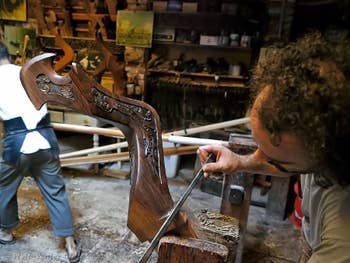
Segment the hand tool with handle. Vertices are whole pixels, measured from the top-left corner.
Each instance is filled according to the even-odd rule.
[[[155,235],[147,249],[139,260],[138,263],[146,263],[148,259],[151,255],[154,249],[159,242],[161,238],[166,232],[168,228],[171,224],[173,220],[190,194],[193,189],[197,184],[199,182],[203,175],[203,168],[201,168],[197,173],[196,175],[184,193],[169,214],[169,215],[160,228],[156,235]],[[205,163],[207,163],[214,160],[213,159],[214,155],[210,153]]]

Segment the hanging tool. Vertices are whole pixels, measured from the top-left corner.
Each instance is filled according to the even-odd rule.
[[[203,168],[201,168],[197,173],[196,175],[186,190],[172,210],[170,212],[167,218],[162,225],[156,235],[155,235],[147,249],[139,260],[138,263],[146,263],[148,259],[151,255],[154,249],[159,242],[161,238],[166,232],[175,217],[190,194],[193,189],[197,184],[199,182],[203,175]],[[207,163],[214,160],[214,154],[210,153],[205,163]]]
[[[30,40],[30,39],[29,35],[25,35],[24,40],[22,52],[22,64],[23,66],[26,61],[26,55],[28,44]]]

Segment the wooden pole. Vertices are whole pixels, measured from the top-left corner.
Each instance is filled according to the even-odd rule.
[[[187,135],[219,129],[230,127],[247,123],[251,120],[248,118],[241,118],[239,119],[213,124],[182,130],[166,133],[162,135],[163,141],[167,141],[169,136],[178,135],[176,136],[183,135]],[[127,142],[122,142],[118,143],[108,145],[92,148],[72,152],[59,155],[61,159],[72,157],[84,155],[99,152],[115,150],[115,149],[128,147]],[[195,142],[191,144],[196,144]],[[222,143],[217,142],[220,144]],[[198,143],[201,144],[203,143]],[[208,143],[211,144],[213,143]]]
[[[129,152],[120,152],[122,153],[103,154],[95,156],[89,156],[79,157],[73,158],[61,159],[61,166],[64,167],[74,165],[88,164],[97,163],[103,163],[129,160]],[[193,145],[195,146],[186,146],[178,147],[164,148],[164,156],[175,155],[183,155],[194,154],[197,150],[199,146]]]
[[[182,144],[183,145],[203,145],[216,144],[221,145],[226,147],[230,147],[228,141],[217,140],[211,139],[206,139],[190,137],[177,136],[169,135],[163,135],[162,137],[163,141],[165,141]],[[69,158],[86,154],[94,153],[98,152],[111,150],[118,149],[125,147],[128,147],[127,142],[123,142],[121,143],[117,143],[99,147],[97,147],[89,149],[77,151],[60,155],[61,160],[62,159]]]
[[[78,151],[70,152],[71,153],[60,154],[59,158],[60,157],[62,159],[70,157],[85,155],[98,152],[109,151],[114,150],[120,148],[124,148],[128,147],[128,143],[126,142],[127,141],[118,143],[112,144],[110,144],[105,146],[101,146],[93,148],[86,149]]]
[[[120,138],[124,138],[124,134],[118,129],[114,128],[103,128],[87,126],[59,123],[52,123],[53,128],[58,131],[73,132],[88,134],[95,134],[104,136],[109,137]]]

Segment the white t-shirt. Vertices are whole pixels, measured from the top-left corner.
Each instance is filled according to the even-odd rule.
[[[304,215],[303,222],[303,229],[305,237],[311,248],[313,253],[308,263],[350,263],[350,185],[343,187],[336,183],[328,188],[324,188],[316,184],[313,174],[306,174],[301,176],[301,184],[303,193],[302,210]]]
[[[23,120],[27,129],[34,129],[40,121],[47,113],[47,108],[46,103],[40,110],[36,110],[34,106],[28,97],[20,81],[20,73],[21,67],[13,64],[6,64],[0,66],[0,116],[4,121],[18,117],[22,117]],[[49,143],[38,131],[34,131],[27,134],[20,151],[27,154],[36,152],[40,149],[49,149],[50,147]]]

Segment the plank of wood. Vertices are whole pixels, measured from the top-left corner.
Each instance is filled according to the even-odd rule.
[[[118,170],[116,170],[104,169],[101,174],[104,176],[111,177],[119,179],[126,179],[130,178],[130,171]]]
[[[68,166],[85,164],[94,163],[104,163],[129,160],[129,152],[120,152],[122,153],[102,154],[95,156],[88,156],[72,158],[61,159],[61,166],[63,167]],[[198,146],[184,146],[180,147],[164,148],[164,156],[171,155],[180,155],[193,154],[197,152]]]

